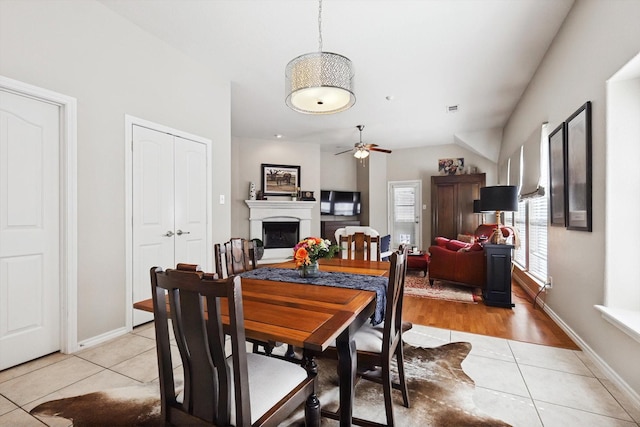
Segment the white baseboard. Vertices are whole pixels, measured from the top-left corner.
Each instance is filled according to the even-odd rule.
[[[129,331],[124,327],[122,327],[85,340],[78,343],[79,350],[83,350],[90,347],[97,345],[117,337],[127,334]]]
[[[613,382],[626,396],[631,402],[640,407],[640,395],[623,380],[593,349],[548,306],[545,302],[541,307],[554,321],[576,344],[584,352],[609,380]],[[529,295],[534,299],[535,293],[520,280],[514,276],[514,278]]]

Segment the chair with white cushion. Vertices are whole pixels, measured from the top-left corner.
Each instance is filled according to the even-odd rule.
[[[197,425],[276,426],[292,413],[314,393],[315,376],[300,366],[280,359],[246,352],[244,320],[240,277],[234,276],[224,279],[209,278],[200,272],[172,270],[163,271],[155,266],[151,271],[151,280],[159,373],[162,415],[168,425]],[[174,379],[169,331],[171,323],[184,370],[184,390],[179,394]],[[319,425],[319,409],[313,396],[304,408],[307,425]],[[230,337],[232,355],[225,354],[225,333]],[[223,327],[222,312],[228,313],[229,325]],[[165,293],[168,297],[168,311]]]
[[[344,259],[353,259],[379,261],[381,260],[380,249],[380,235],[378,231],[368,226],[348,226],[336,230],[335,235],[335,239],[340,249],[340,257]]]
[[[382,384],[387,425],[392,427],[394,423],[392,396],[392,389],[397,389],[401,391],[404,406],[409,408],[410,404],[407,385],[405,379],[403,346],[402,333],[412,328],[412,323],[402,322],[402,309],[407,262],[407,254],[408,248],[402,247],[397,251],[392,253],[387,291],[384,323],[374,326],[368,323],[364,325],[356,332],[354,339],[356,347],[358,366],[371,367],[378,367],[377,371],[369,369],[358,373],[359,378]],[[398,382],[392,382],[391,373],[391,361],[395,356],[398,373]],[[379,425],[372,421],[354,418],[352,424],[361,425]],[[337,419],[337,413],[322,410],[322,414],[327,417]]]

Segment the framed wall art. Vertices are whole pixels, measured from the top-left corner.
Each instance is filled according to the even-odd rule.
[[[566,226],[566,205],[565,200],[566,172],[566,150],[565,123],[563,122],[549,134],[549,179],[550,195],[549,199],[550,207],[550,225],[555,226]]]
[[[438,170],[441,175],[455,175],[462,174],[464,170],[464,158],[452,158],[448,159],[438,159]]]
[[[566,169],[566,201],[567,205],[566,216],[567,229],[592,232],[592,145],[591,122],[591,103],[588,101],[569,117],[566,122]]]
[[[269,164],[261,164],[262,189],[265,196],[279,196],[277,195],[289,196],[298,191],[300,184],[300,166]]]

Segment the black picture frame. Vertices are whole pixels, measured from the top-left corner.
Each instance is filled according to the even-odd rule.
[[[549,198],[550,225],[566,227],[566,220],[567,216],[565,199],[566,179],[566,129],[565,122],[563,122],[549,134],[549,188],[550,186]]]
[[[300,166],[273,164],[261,164],[261,183],[264,196],[290,196],[298,191],[300,184]]]
[[[591,120],[591,102],[588,101],[575,111],[566,121],[566,197],[565,195],[567,229],[592,232],[592,143]]]

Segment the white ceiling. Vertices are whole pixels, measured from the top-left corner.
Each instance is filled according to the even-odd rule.
[[[275,134],[283,134],[283,140],[320,143],[325,151],[338,151],[352,147],[358,139],[357,124],[364,124],[363,141],[391,149],[460,142],[465,136],[503,128],[575,0],[324,0],[322,19],[323,50],[340,53],[354,62],[356,103],[349,111],[327,116],[310,116],[291,111],[284,103],[284,68],[297,55],[318,50],[318,1],[312,0],[100,0],[103,4],[142,28],[211,68],[213,74],[231,82],[232,136],[273,140]],[[449,105],[459,105],[458,113],[446,113]]]

